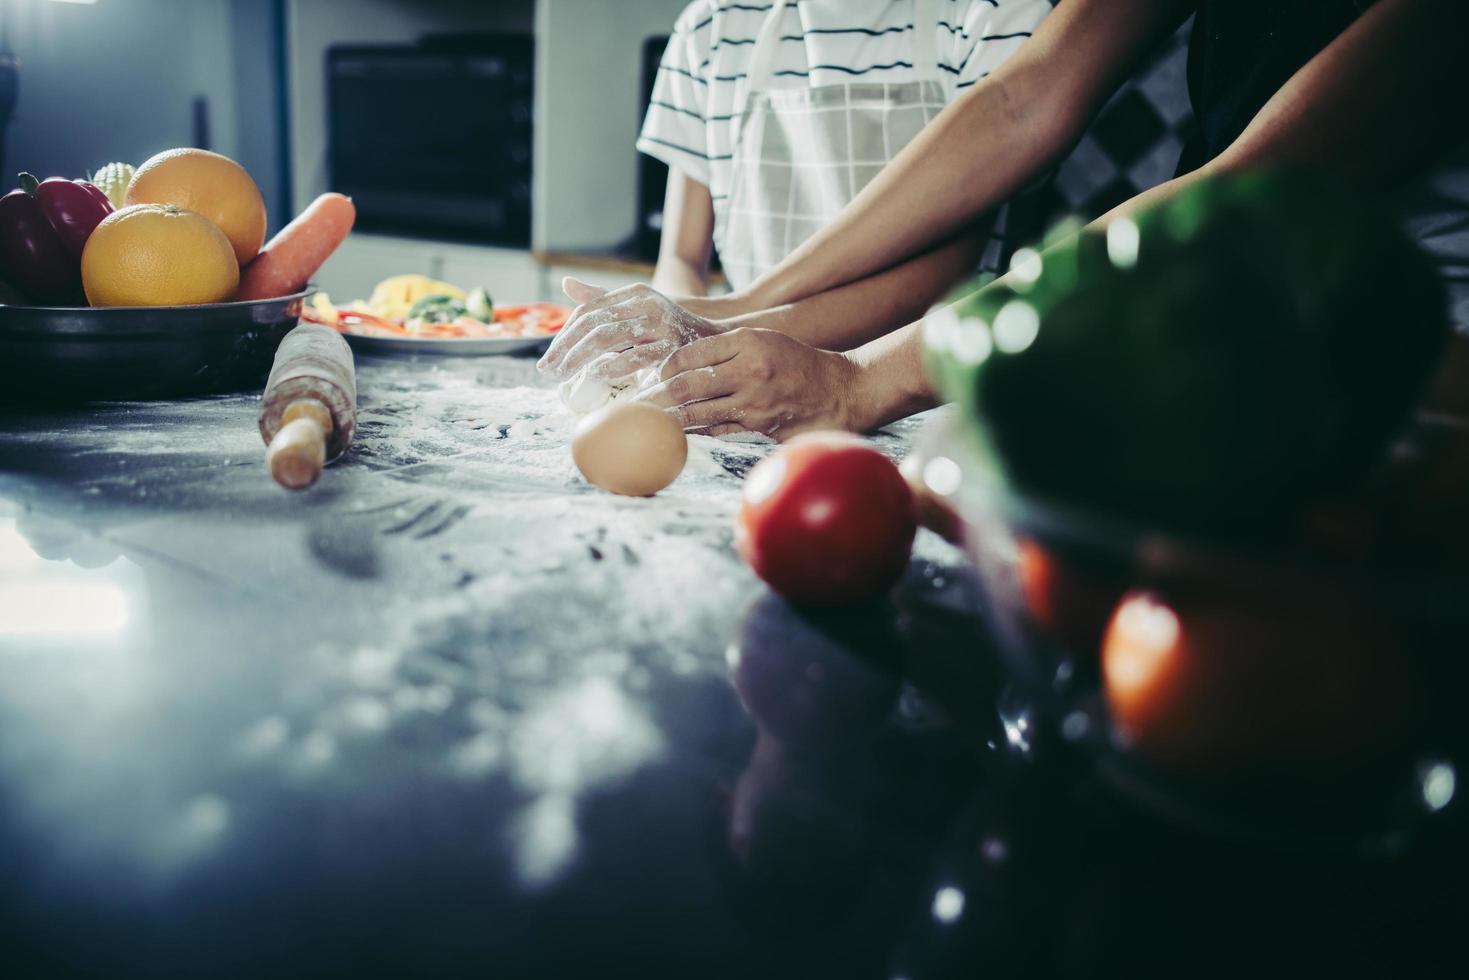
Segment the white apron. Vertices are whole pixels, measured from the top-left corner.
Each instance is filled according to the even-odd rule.
[[[938,0],[915,0],[911,56],[915,80],[903,83],[862,82],[771,90],[775,60],[788,0],[776,0],[756,40],[737,121],[732,156],[732,185],[723,207],[716,205],[714,237],[722,266],[732,288],[741,289],[782,260],[841,211],[891,159],[899,153],[948,103],[939,70],[937,42]]]

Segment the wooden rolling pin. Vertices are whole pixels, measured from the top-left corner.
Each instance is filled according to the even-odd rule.
[[[279,345],[262,399],[258,428],[267,446],[267,464],[273,478],[282,486],[293,490],[306,489],[317,481],[325,465],[342,455],[350,445],[355,425],[356,398],[354,362],[350,347],[338,331],[318,324],[303,323],[292,330]]]

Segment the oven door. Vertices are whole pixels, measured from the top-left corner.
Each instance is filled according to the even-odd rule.
[[[450,46],[339,46],[328,51],[328,154],[331,187],[354,198],[362,230],[413,236],[427,236],[525,247],[530,242],[534,41],[529,35],[497,35],[458,39]]]

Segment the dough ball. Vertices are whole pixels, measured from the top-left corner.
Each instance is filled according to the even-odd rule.
[[[610,352],[600,356],[589,363],[573,377],[562,383],[558,390],[559,397],[569,410],[578,415],[587,415],[622,397],[630,397],[657,383],[657,368],[648,368],[610,381],[606,381],[592,377],[591,373],[608,360],[620,356],[621,352]]]
[[[612,397],[612,388],[607,382],[589,377],[588,369],[584,368],[581,372],[561,384],[558,393],[562,401],[571,412],[580,415],[587,415],[606,405]]]

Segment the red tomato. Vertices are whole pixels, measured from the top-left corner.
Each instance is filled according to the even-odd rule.
[[[1149,594],[1134,592],[1120,603],[1105,636],[1102,661],[1106,698],[1116,730],[1130,746],[1156,762],[1191,771],[1250,773],[1281,766],[1352,765],[1395,750],[1411,731],[1416,695],[1411,658],[1370,611],[1343,603],[1285,597],[1266,604],[1201,597],[1170,605]]]
[[[905,570],[916,531],[915,507],[911,492],[894,464],[865,441],[847,434],[821,433],[796,438],[755,467],[745,482],[736,540],[746,561],[771,587],[795,603],[829,605],[864,601],[881,595],[897,582]]]
[[[1110,582],[1104,577],[1074,564],[1048,551],[1037,542],[1028,539],[1018,542],[1017,572],[1021,592],[1029,617],[1039,630],[1063,644],[1073,653],[1094,655],[1099,651],[1102,638],[1114,609],[1126,590],[1123,585]]]

